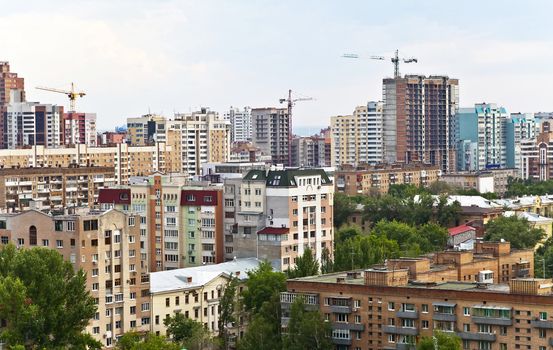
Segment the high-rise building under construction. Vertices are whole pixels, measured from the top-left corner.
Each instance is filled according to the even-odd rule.
[[[396,162],[421,162],[440,166],[443,172],[455,171],[455,147],[453,118],[458,108],[459,101],[458,88],[458,79],[452,79],[445,76],[437,76],[407,75],[399,78],[387,78],[383,80],[384,116],[383,128],[384,150],[384,160],[391,163]]]

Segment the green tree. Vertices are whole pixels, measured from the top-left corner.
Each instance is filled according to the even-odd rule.
[[[289,278],[297,278],[315,275],[319,273],[319,264],[317,260],[316,260],[310,247],[307,247],[301,256],[297,257],[296,266],[292,269],[288,269],[287,274]]]
[[[275,334],[274,323],[261,314],[257,314],[251,319],[246,332],[238,343],[237,348],[240,350],[278,350],[282,349],[282,344],[280,336],[280,332]]]
[[[335,243],[340,243],[357,236],[361,236],[363,233],[360,227],[356,225],[346,226],[348,225],[342,225],[335,233]]]
[[[164,324],[167,330],[167,335],[175,342],[189,349],[202,349],[204,345],[205,345],[211,342],[209,331],[205,329],[201,323],[188,318],[183,313],[175,313],[175,314],[164,319]]]
[[[348,217],[354,213],[356,206],[356,204],[351,197],[346,194],[340,193],[335,193],[334,196],[333,210],[334,226],[338,228],[347,222]]]
[[[280,272],[274,271],[270,263],[264,260],[255,270],[248,271],[248,278],[246,282],[246,289],[243,293],[245,307],[247,311],[251,311],[254,315],[259,312],[264,302],[271,300],[272,296],[286,290],[286,275]]]
[[[170,341],[165,337],[156,335],[152,333],[150,333],[143,335],[137,332],[127,332],[117,341],[116,348],[120,350],[180,350],[181,348],[179,345]]]
[[[432,250],[437,251],[443,250],[447,243],[448,237],[448,232],[446,228],[435,223],[427,223],[417,228],[417,229],[420,236],[425,238],[429,242],[432,247]]]
[[[334,271],[334,265],[332,257],[330,251],[327,246],[322,249],[321,258],[321,272],[322,274],[326,274],[331,272]]]
[[[283,338],[283,349],[288,350],[302,350],[309,349],[318,350],[333,349],[334,346],[329,336],[331,329],[329,323],[325,322],[319,311],[309,311],[305,310],[305,306],[302,298],[297,298],[291,306],[289,323],[287,328],[288,332]]]
[[[422,337],[417,345],[416,350],[433,350],[437,349],[444,350],[461,350],[461,338],[454,333],[447,332],[435,331],[434,337]]]
[[[503,239],[510,242],[512,248],[518,249],[533,248],[542,240],[546,233],[541,229],[533,228],[525,218],[519,218],[516,214],[508,217],[502,216],[488,222],[485,226],[486,231],[485,238],[486,241],[499,241]]]
[[[0,249],[0,306],[0,318],[7,320],[7,326],[2,331],[0,336],[9,346],[23,344],[29,348],[67,348],[71,349],[100,348],[101,344],[93,340],[92,336],[82,333],[97,310],[94,301],[86,287],[86,274],[81,270],[75,271],[71,263],[63,260],[62,255],[53,250],[42,248],[16,250],[12,244]]]
[[[226,349],[229,347],[229,337],[228,328],[237,322],[236,313],[238,308],[237,301],[237,287],[239,283],[239,279],[232,275],[225,287],[220,303],[221,310],[219,320],[219,336],[222,340],[223,344],[223,348]]]
[[[388,193],[390,195],[401,198],[411,198],[418,194],[429,193],[428,190],[421,187],[416,186],[412,184],[394,184],[389,186]]]
[[[442,181],[435,181],[428,186],[428,191],[433,194],[435,195],[450,194],[454,192],[452,186]]]
[[[456,226],[459,220],[461,211],[461,205],[457,200],[448,205],[448,197],[445,195],[440,195],[438,199],[436,210],[436,222],[442,226],[447,227]]]

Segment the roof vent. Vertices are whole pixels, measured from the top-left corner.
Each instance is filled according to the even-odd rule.
[[[192,283],[192,278],[193,277],[189,276],[187,278],[187,283]]]

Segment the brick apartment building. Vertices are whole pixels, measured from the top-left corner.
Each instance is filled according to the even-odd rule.
[[[150,331],[149,276],[144,268],[145,262],[140,255],[140,244],[139,217],[125,214],[116,210],[101,212],[90,211],[72,215],[51,216],[35,210],[29,210],[18,214],[0,214],[0,245],[12,243],[21,248],[43,247],[57,251],[77,269],[83,269],[87,274],[87,287],[96,300],[98,311],[85,330],[106,347],[112,347],[117,337],[131,330]]]
[[[287,291],[281,294],[283,332],[286,332],[291,303],[299,296],[303,296],[307,308],[319,310],[332,326],[332,339],[337,349],[413,349],[422,336],[432,336],[434,330],[457,333],[461,338],[463,349],[488,349],[492,350],[519,349],[547,349],[553,346],[553,334],[547,334],[553,327],[553,305],[551,280],[533,279],[533,256],[531,251],[511,252],[508,243],[486,243],[477,248],[470,262],[470,256],[460,252],[445,253],[433,264],[429,266],[419,260],[396,261],[362,271],[346,272],[288,280]],[[449,260],[455,253],[460,259]]]

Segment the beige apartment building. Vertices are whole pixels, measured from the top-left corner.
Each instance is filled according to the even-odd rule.
[[[101,212],[87,211],[74,215],[51,216],[35,210],[31,210],[14,214],[0,214],[0,244],[12,243],[19,247],[29,248],[44,247],[58,251],[64,258],[72,263],[75,269],[83,269],[87,274],[87,285],[98,306],[98,311],[85,330],[107,348],[113,347],[118,336],[131,330],[148,331],[150,326],[149,276],[143,268],[145,263],[140,254],[140,233],[138,223],[139,217],[125,214],[116,210]]]
[[[225,120],[217,113],[203,107],[200,111],[194,112],[187,114],[176,114],[174,120],[167,121],[167,143],[174,148],[175,152],[170,156],[171,162],[177,170],[176,171],[186,174],[191,178],[201,174],[201,164],[208,162],[225,162],[229,160],[230,156],[230,121]]]
[[[165,162],[167,156],[172,150],[164,143],[158,143],[153,146],[130,146],[126,144],[120,144],[110,147],[90,147],[80,144],[70,148],[46,148],[42,146],[34,146],[30,148],[11,150],[0,150],[0,167],[8,168],[17,167],[21,168],[34,167],[68,167],[75,164],[84,167],[90,166],[109,167],[114,168],[116,184],[126,184],[131,176],[142,175],[147,175],[157,171],[170,172],[174,170],[172,166],[178,166]]]
[[[177,313],[182,313],[188,318],[198,321],[207,329],[215,335],[219,332],[220,302],[226,287],[232,276],[238,278],[240,282],[237,293],[241,292],[244,287],[244,282],[247,278],[247,272],[258,267],[260,260],[253,258],[245,258],[214,265],[209,265],[157,272],[151,274],[151,284],[150,291],[152,320],[151,331],[157,334],[166,334],[166,328],[163,323],[164,319]],[[245,330],[246,322],[243,312],[237,310],[237,320],[234,327],[227,328],[233,341],[242,336]]]
[[[98,198],[98,193],[101,188],[114,186],[115,182],[114,167],[82,167],[75,165],[67,167],[12,168],[0,168],[0,207],[9,212],[23,211],[28,209],[64,211],[66,208],[71,210],[80,207],[93,207]]]
[[[291,305],[298,296],[304,297],[307,308],[320,311],[331,325],[333,342],[336,349],[367,350],[388,349],[414,349],[423,336],[431,337],[436,330],[457,334],[462,340],[462,348],[467,350],[550,349],[553,344],[553,317],[552,280],[532,278],[532,260],[520,262],[529,264],[523,269],[506,261],[500,265],[500,276],[509,275],[509,279],[505,281],[498,279],[495,272],[487,269],[476,270],[469,280],[460,280],[454,276],[426,279],[434,272],[441,275],[439,264],[429,269],[413,266],[409,267],[387,264],[360,271],[344,272],[287,280],[287,291],[281,294],[283,333],[287,331]]]
[[[374,166],[361,166],[357,167],[343,166],[335,172],[335,181],[336,191],[351,195],[376,195],[388,193],[389,187],[395,184],[412,184],[416,186],[427,186],[440,179],[442,172],[438,166],[427,165],[423,164],[399,164],[385,164]]]

